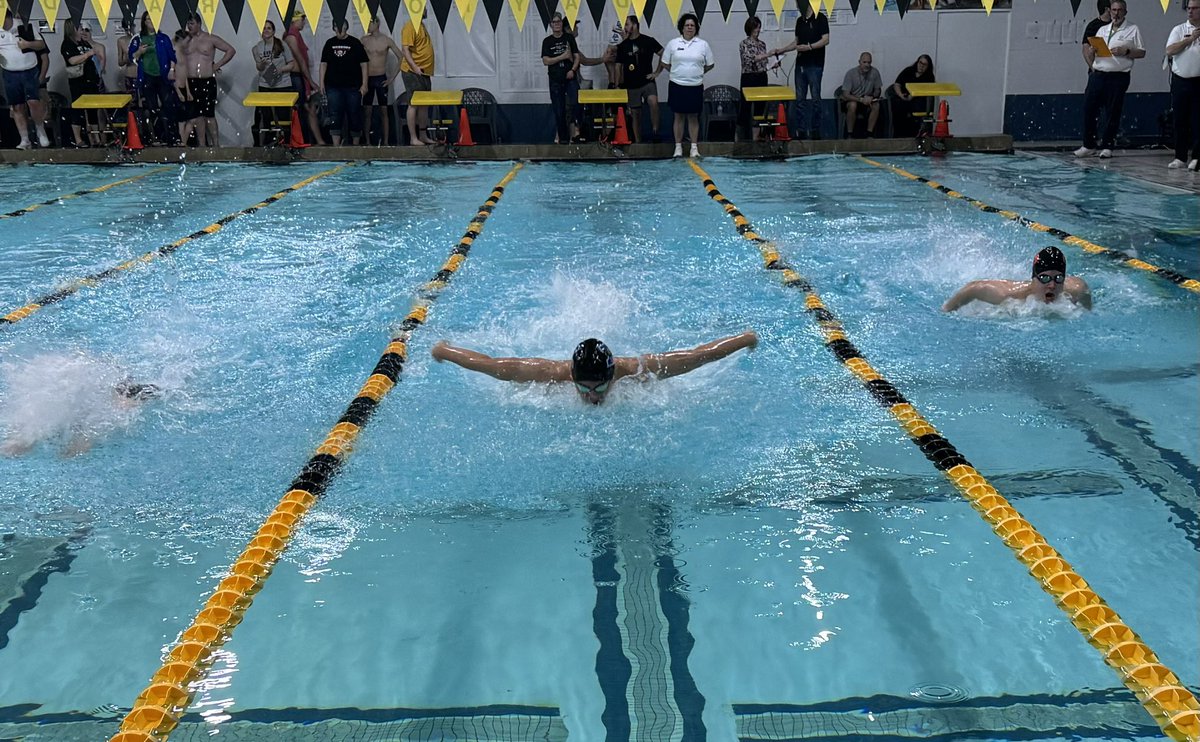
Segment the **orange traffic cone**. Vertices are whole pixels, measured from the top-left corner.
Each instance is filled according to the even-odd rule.
[[[949,138],[953,136],[950,133],[948,124],[950,120],[948,117],[948,104],[944,99],[940,104],[933,134],[934,138]]]
[[[628,134],[624,110],[624,106],[618,106],[615,124],[615,129],[613,138],[610,143],[612,146],[627,146],[632,144]]]
[[[473,140],[469,121],[469,117],[465,107],[461,107],[460,112],[458,146],[474,146],[475,142]]]
[[[132,151],[144,149],[141,140],[137,121],[133,111],[127,111],[126,140],[123,149]]]
[[[305,142],[303,136],[302,129],[298,113],[298,109],[293,108],[292,112],[288,145],[289,149],[302,149],[311,146],[310,144]]]
[[[790,141],[790,136],[786,118],[785,106],[781,101],[778,105],[777,119],[773,137],[777,141]]]

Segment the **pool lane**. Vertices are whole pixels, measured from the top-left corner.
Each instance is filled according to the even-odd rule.
[[[145,742],[165,740],[179,723],[182,714],[191,701],[197,681],[204,677],[217,649],[227,641],[290,542],[297,525],[321,495],[347,459],[358,436],[384,398],[399,381],[407,355],[407,344],[413,331],[426,322],[429,309],[464,262],[482,227],[523,165],[518,163],[498,182],[439,271],[422,286],[410,310],[357,395],[254,536],[176,644],[145,690],[139,695],[111,742]]]
[[[62,288],[44,295],[19,308],[15,309],[0,317],[0,326],[12,325],[32,315],[45,306],[59,302],[73,295],[83,288],[93,286],[101,281],[119,276],[124,272],[141,264],[148,263],[157,258],[169,256],[181,247],[195,240],[221,231],[226,225],[243,216],[255,213],[290,194],[326,177],[333,175],[354,164],[344,163],[335,167],[304,179],[251,206],[228,215],[191,234],[150,251],[140,256],[72,281]]]
[[[809,281],[789,265],[772,242],[757,234],[749,220],[719,191],[710,176],[690,159],[689,163],[712,200],[720,204],[733,221],[740,236],[758,246],[767,270],[780,272],[785,285],[801,289],[806,295],[806,307],[817,321],[828,348],[843,365],[867,387],[873,397],[893,415],[930,462],[947,477],[1036,578],[1092,646],[1096,648],[1167,736],[1180,742],[1200,740],[1200,704],[1174,673],[1159,662],[1153,651],[1138,637],[1054,548],[881,374],[871,367],[847,337],[838,319],[824,304]]]
[[[90,194],[101,193],[122,185],[134,182],[146,177],[174,169],[165,166],[152,169],[134,176],[113,182],[96,188],[80,190],[58,196],[8,213],[0,214],[0,220],[12,219],[30,214],[40,208],[53,205]]]
[[[857,156],[859,160],[875,167],[890,171],[904,178],[924,184],[952,198],[964,201],[987,213],[995,213],[1029,228],[1034,231],[1051,235],[1065,244],[1078,247],[1088,253],[1100,255],[1132,268],[1153,273],[1170,281],[1194,293],[1200,293],[1200,281],[1129,256],[1117,250],[1100,245],[1057,228],[1034,221],[1012,211],[1000,209],[961,193],[933,180],[912,173],[895,166],[882,163],[863,156]]]

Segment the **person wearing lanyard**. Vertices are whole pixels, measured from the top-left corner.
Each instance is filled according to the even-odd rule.
[[[1112,0],[1110,7],[1111,22],[1099,29],[1096,36],[1104,40],[1110,52],[1110,56],[1098,56],[1093,48],[1088,56],[1092,72],[1088,78],[1084,104],[1083,145],[1073,153],[1077,157],[1097,155],[1102,158],[1110,158],[1119,126],[1125,94],[1129,86],[1134,60],[1145,57],[1145,49],[1137,26],[1126,22],[1127,6],[1126,0]],[[1105,110],[1107,118],[1102,138],[1097,146],[1097,133],[1100,108]]]
[[[673,157],[681,157],[685,117],[691,143],[690,157],[699,157],[698,143],[700,130],[699,117],[703,104],[703,75],[715,67],[715,58],[708,43],[698,37],[700,26],[698,17],[691,13],[684,13],[677,23],[681,36],[667,44],[659,63],[659,67],[651,77],[656,77],[663,69],[669,72],[668,96],[673,115],[673,130],[675,145]]]
[[[1190,170],[1200,172],[1200,0],[1184,0],[1188,20],[1172,29],[1168,38],[1165,65],[1169,65],[1171,72],[1171,85],[1172,107],[1174,112],[1175,158],[1167,167],[1175,169],[1186,167]]]

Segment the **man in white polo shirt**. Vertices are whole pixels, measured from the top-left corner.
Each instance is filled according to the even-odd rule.
[[[39,62],[36,51],[46,46],[31,25],[26,24],[13,34],[13,13],[6,9],[0,36],[0,66],[3,70],[3,81],[11,116],[20,134],[18,149],[29,149],[31,145],[28,136],[28,115],[32,115],[40,145],[47,148],[50,144],[43,123],[43,110],[39,95]]]
[[[1167,167],[1175,169],[1186,167],[1193,171],[1200,171],[1200,0],[1183,0],[1188,20],[1172,29],[1166,47],[1166,61],[1171,71],[1172,108],[1174,112],[1175,158]]]
[[[1103,159],[1111,157],[1120,121],[1124,98],[1130,82],[1130,73],[1136,60],[1146,55],[1137,25],[1126,23],[1127,0],[1113,0],[1110,6],[1111,22],[1097,30],[1096,37],[1105,42],[1110,55],[1101,57],[1093,46],[1084,52],[1092,71],[1089,76],[1085,94],[1084,111],[1083,145],[1073,153],[1077,158],[1096,154]],[[1097,152],[1097,133],[1099,112],[1102,107],[1106,113],[1106,126]]]

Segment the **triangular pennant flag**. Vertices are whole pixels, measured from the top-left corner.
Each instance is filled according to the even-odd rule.
[[[166,0],[145,0],[145,7],[146,11],[149,15],[149,19],[155,28],[160,28],[162,17],[164,14],[167,4]]]
[[[781,17],[783,10],[786,5],[787,0],[771,0],[771,5],[775,15],[777,24],[781,22]]]
[[[855,17],[858,11],[861,0],[849,0],[851,7],[852,13]]]
[[[369,17],[379,17],[380,5],[381,5],[380,0],[367,0],[367,4],[369,13]],[[424,3],[422,3],[422,14],[424,14]]]
[[[286,23],[290,23],[289,10],[289,0],[275,0],[275,5],[280,15],[280,18]]]
[[[702,26],[704,19],[708,0],[692,0],[693,10],[694,14],[698,17],[700,23]]]
[[[1079,10],[1082,0],[1071,0],[1071,4],[1073,9],[1073,13],[1077,15]]]
[[[112,0],[91,0],[91,4],[99,24],[101,33],[105,32],[107,28],[109,16],[112,4]]]
[[[529,8],[529,0],[507,0],[517,26],[518,30],[523,32],[523,27]]]
[[[724,21],[728,24],[729,15],[733,4],[733,0],[718,0]],[[753,15],[752,10],[749,14]]]
[[[834,9],[835,4],[835,0],[824,0],[824,4],[826,15],[831,15]]]
[[[544,30],[548,28],[552,17],[555,11],[557,0],[534,0],[534,4],[540,18]]]
[[[452,8],[454,4],[453,0],[429,0],[429,4],[432,5],[435,18],[439,28],[444,32]]]
[[[989,17],[994,4],[994,0],[982,0],[982,3],[986,12]]]
[[[454,0],[456,6],[468,33],[471,31],[473,21],[477,11],[479,0]]]
[[[564,11],[565,20],[568,25],[566,28],[573,28],[580,9],[580,4],[579,0],[562,0]]]
[[[245,0],[224,0],[224,5],[228,16],[236,34],[240,27],[240,23],[245,7]],[[284,26],[288,25],[285,22]]]
[[[371,19],[371,12],[367,4],[366,0],[352,0],[352,6],[360,22],[364,34]],[[362,35],[360,34],[354,34],[352,30],[352,35]]]
[[[43,11],[46,20],[51,30],[55,30],[60,6],[60,0],[39,0],[39,4]]]
[[[667,8],[671,18],[671,23],[673,26],[677,24],[680,13],[681,12],[682,0],[666,0]]]
[[[170,4],[180,28],[185,27],[187,16],[192,12],[192,8],[188,0],[171,0]],[[155,26],[168,35],[174,35],[160,26]]]
[[[271,4],[271,0],[245,0],[249,5],[252,15],[256,23],[256,28],[261,29],[268,18],[268,14]],[[290,22],[290,20],[285,15],[284,20]]]
[[[936,10],[936,8],[937,0],[930,0],[930,10]]]
[[[400,6],[400,0],[383,0],[379,3],[378,10],[382,12],[383,17],[386,22],[389,29],[395,29]]]
[[[402,23],[413,22],[414,28],[418,28],[425,18],[427,5],[427,0],[405,0],[405,6],[407,10],[407,16]],[[371,0],[367,0],[369,5]]]
[[[752,17],[756,15],[758,8],[759,0],[746,0],[745,5],[748,15],[748,16]]]
[[[1161,2],[1164,13],[1166,13],[1168,9],[1169,5],[1169,0],[1162,0],[1162,2]]]
[[[897,0],[897,6],[900,17],[903,18],[906,13],[907,12],[910,0]]]
[[[821,8],[821,0],[809,0],[809,3],[813,10],[814,14],[820,12]]]
[[[500,17],[502,13],[504,5],[504,0],[482,0],[485,10],[493,31],[497,30]]]
[[[882,15],[886,4],[886,0],[875,0],[876,7],[879,14]]]
[[[645,0],[641,13],[646,27],[651,26],[657,5],[657,0]]]
[[[587,0],[587,5],[592,17],[594,25],[599,28],[602,21],[606,3],[605,0]],[[623,24],[624,19],[620,19],[617,23]]]
[[[197,10],[200,14],[205,28],[210,30],[214,28],[216,20],[217,11],[221,0],[198,0],[197,5]]]
[[[129,19],[134,21],[134,32],[140,31],[139,25],[137,21],[138,16],[137,12],[138,0],[117,0],[117,5],[120,11],[123,20]]]
[[[646,0],[632,0],[632,6],[637,16],[644,21],[643,25],[649,26],[649,22],[645,20],[645,12]],[[630,0],[625,0],[624,6],[627,11],[630,5]],[[619,17],[624,18],[628,16],[628,11],[624,16],[619,15]],[[614,1],[614,7],[617,7],[615,0]]]
[[[328,5],[334,21],[346,20],[349,8],[349,0],[329,0]],[[312,23],[315,32],[316,22]],[[310,14],[310,23],[312,19]]]
[[[86,0],[66,0],[67,17],[77,25],[81,22],[86,5]]]
[[[29,19],[31,18],[34,0],[17,0],[15,4],[15,10],[18,17],[22,19]],[[135,10],[136,8],[136,0],[135,0]],[[12,5],[11,1],[8,5]]]
[[[311,34],[316,35],[316,28],[325,6],[325,0],[299,0],[300,7],[308,19],[308,27]],[[345,12],[345,7],[343,4],[342,9],[343,17]],[[290,22],[290,16],[287,20]]]

